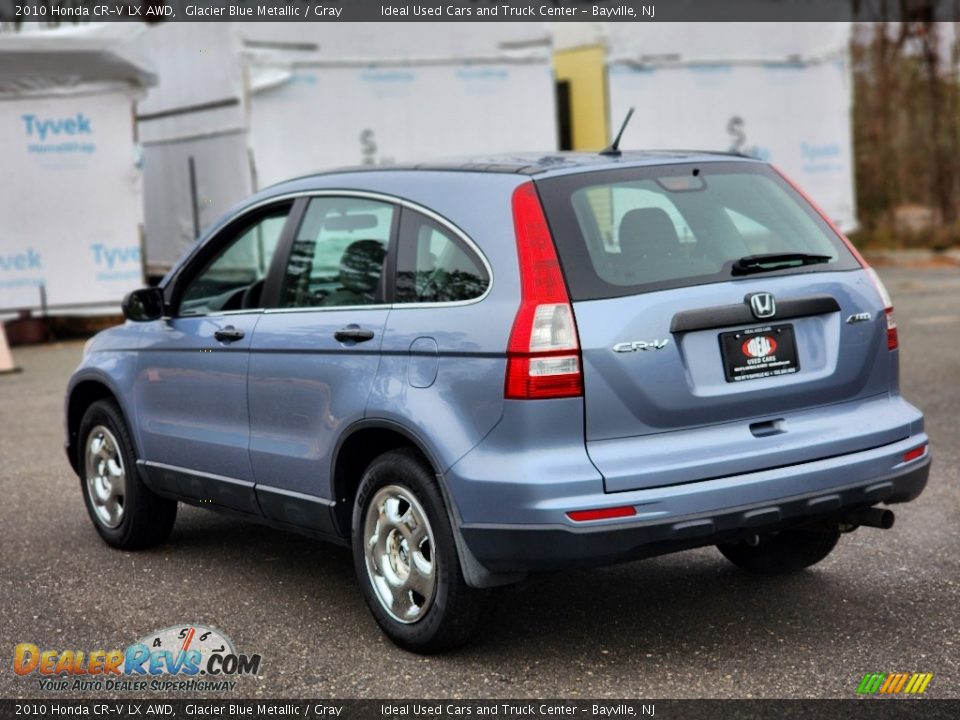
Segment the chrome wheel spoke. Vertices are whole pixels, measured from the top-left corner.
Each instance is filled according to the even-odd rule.
[[[94,492],[96,500],[101,505],[106,504],[112,495],[112,485],[106,477],[102,476],[98,476],[94,482]]]
[[[431,578],[432,583],[433,569],[432,548],[421,547],[412,554],[413,566],[417,574]]]
[[[115,500],[111,502],[109,501],[105,506],[105,510],[109,519],[112,524],[118,524],[122,513],[122,506]]]
[[[400,507],[400,499],[396,497],[389,497],[383,504],[383,514],[390,525],[395,526],[401,522]]]
[[[407,587],[422,598],[425,599],[429,597],[433,590],[434,580],[432,573],[424,573],[420,571],[420,568],[415,565],[415,569],[409,576],[407,582]]]
[[[123,476],[123,470],[116,458],[111,457],[106,463],[106,469],[112,480]]]
[[[424,525],[420,518],[413,510],[412,505],[402,518],[404,531],[406,530],[407,539],[413,547],[418,547],[426,537],[426,533]]]

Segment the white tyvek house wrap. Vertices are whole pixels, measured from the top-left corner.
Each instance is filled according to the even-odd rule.
[[[0,37],[0,162],[4,178],[0,195],[0,311],[41,307],[41,286],[52,314],[99,306],[101,312],[119,312],[119,302],[127,292],[142,285],[140,234],[142,219],[141,181],[133,122],[133,101],[152,77],[147,61],[136,59],[136,26],[89,26],[39,34],[7,35]]]
[[[283,24],[243,25],[249,81],[250,139],[259,187],[297,175],[344,166],[402,163],[455,156],[556,148],[556,112],[547,28],[537,23],[477,24],[373,24],[352,25],[350,31],[320,24],[300,25]]]
[[[770,161],[798,183],[843,230],[850,231],[857,227],[854,191],[851,115],[852,97],[848,47],[850,28],[848,23],[819,23],[667,24],[649,25],[610,24],[609,80],[612,130],[614,134],[631,106],[637,109],[621,143],[621,148],[690,148],[724,151],[734,150]]]
[[[301,174],[365,162],[400,162],[474,153],[556,148],[554,95],[547,29],[539,23],[460,24],[456,23],[168,23],[150,29],[147,41],[159,68],[160,83],[138,107],[140,132],[145,151],[146,237],[148,270],[166,269],[195,242],[188,164],[192,156],[196,172],[199,225],[202,231],[252,191]]]
[[[260,184],[264,186],[290,177],[330,168],[368,164],[386,165],[454,156],[556,148],[556,137],[552,77],[547,64],[502,64],[482,65],[324,67],[296,69],[286,83],[255,93],[252,100],[250,138]]]

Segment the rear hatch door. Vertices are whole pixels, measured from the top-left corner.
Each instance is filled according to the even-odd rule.
[[[538,184],[570,290],[583,358],[587,448],[611,491],[664,486],[787,465],[875,447],[906,437],[910,429],[871,401],[888,399],[896,380],[895,353],[888,352],[885,307],[874,283],[842,240],[790,185],[765,164],[749,162],[707,162],[700,164],[633,168],[550,178]]]

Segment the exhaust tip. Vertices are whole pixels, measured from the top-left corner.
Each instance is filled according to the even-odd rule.
[[[872,527],[882,529],[888,529],[892,528],[895,522],[895,515],[893,511],[876,507],[864,508],[851,512],[844,516],[843,521],[849,525]]]
[[[882,529],[889,529],[893,527],[895,520],[895,513],[888,509],[880,511],[878,527]]]

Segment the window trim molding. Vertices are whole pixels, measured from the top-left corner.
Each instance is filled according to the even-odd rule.
[[[450,233],[445,239],[457,248],[470,259],[476,261],[486,274],[486,285],[483,292],[475,297],[463,300],[437,301],[422,302],[418,301],[412,301],[398,302],[398,297],[396,291],[396,284],[399,277],[400,243],[404,238],[403,230],[407,213],[402,213],[400,218],[397,235],[397,251],[393,260],[393,282],[394,286],[393,301],[393,307],[398,308],[411,306],[418,307],[441,307],[452,305],[469,304],[483,299],[489,292],[492,285],[492,272],[488,263],[481,262],[483,258],[482,253],[477,252],[475,244],[471,243],[462,234]],[[420,215],[427,221],[433,224],[441,234],[446,234],[450,229],[449,225],[440,222],[435,218],[423,212],[409,208],[411,218],[416,221],[416,215]]]
[[[165,317],[174,318],[210,317],[214,315],[227,313],[236,314],[255,312],[263,312],[265,308],[248,308],[229,311],[218,310],[208,313],[183,315],[179,313],[184,288],[182,284],[191,282],[197,277],[196,273],[191,274],[194,265],[201,265],[197,272],[202,272],[213,259],[217,257],[224,248],[210,248],[222,234],[244,226],[270,205],[280,206],[286,203],[290,205],[274,255],[264,277],[265,285],[269,279],[278,256],[283,249],[283,242],[291,220],[295,217],[297,209],[296,198],[288,196],[278,196],[255,204],[245,209],[242,214],[238,214],[219,226],[202,242],[198,243],[176,268],[168,282],[162,285],[165,302]],[[232,235],[231,240],[237,240],[236,235]]]

